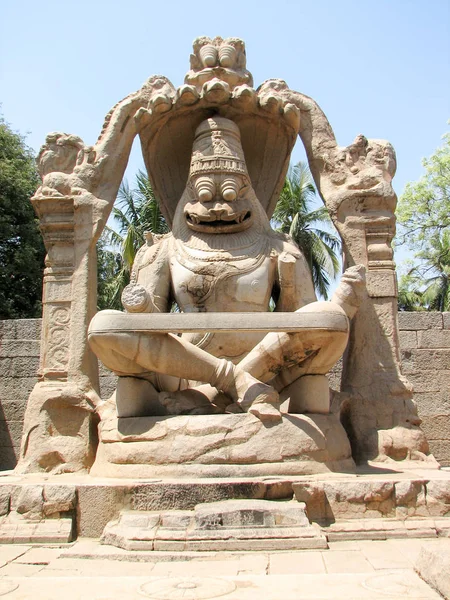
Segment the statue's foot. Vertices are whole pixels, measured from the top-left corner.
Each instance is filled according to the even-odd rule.
[[[278,408],[276,406],[266,403],[262,402],[253,404],[247,411],[255,416],[263,422],[281,422],[282,418],[281,414]]]
[[[282,420],[279,408],[280,404],[279,396],[275,389],[271,386],[263,383],[253,377],[245,371],[236,370],[236,388],[238,395],[238,403],[244,411],[248,412],[254,415],[264,422],[269,421],[273,422]]]

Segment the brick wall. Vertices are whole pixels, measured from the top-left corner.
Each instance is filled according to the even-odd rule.
[[[414,386],[416,400],[423,427],[429,441],[432,452],[442,465],[450,466],[450,313],[411,313],[399,313],[399,323],[403,371]],[[0,321],[0,470],[10,469],[15,466],[20,446],[23,418],[29,393],[37,380],[36,376],[39,360],[40,319]],[[110,396],[115,387],[115,377],[104,367],[100,364],[100,382],[102,399]],[[330,375],[331,386],[338,390],[340,378],[340,362]]]
[[[431,451],[442,466],[450,466],[450,313],[416,312],[399,312],[400,341],[403,372],[414,387],[414,398],[417,404],[419,415],[422,420],[422,427],[430,444]]]
[[[19,454],[23,420],[28,397],[37,379],[36,375],[39,364],[39,352],[41,319],[27,319],[25,320],[16,320],[0,321],[0,470],[14,468]]]

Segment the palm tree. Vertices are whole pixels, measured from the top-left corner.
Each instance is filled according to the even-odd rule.
[[[401,279],[399,297],[399,305],[402,310],[450,311],[450,230],[446,229],[441,232],[435,234],[431,241],[431,246],[416,254],[416,259],[420,260],[419,264],[410,269],[406,276]],[[411,306],[402,307],[401,303],[405,298],[413,301]]]
[[[323,225],[332,227],[332,223],[327,210],[324,206],[311,211],[311,206],[317,197],[311,174],[306,164],[301,162],[290,167],[279,199],[273,215],[273,219],[276,229],[291,236],[303,253],[309,265],[316,291],[326,300],[328,299],[328,291],[332,280],[336,278],[340,271],[340,264],[338,256],[340,249],[340,240],[337,235],[323,229]]]
[[[136,176],[136,185],[132,190],[125,179],[118,190],[117,204],[113,209],[112,213],[117,229],[107,225],[98,244],[99,272],[99,308],[121,308],[121,295],[124,288],[129,282],[132,267],[137,251],[145,242],[145,233],[164,234],[170,229],[160,211],[159,205],[148,177],[143,171],[139,170]]]

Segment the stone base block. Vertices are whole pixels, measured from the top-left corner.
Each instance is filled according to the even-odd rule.
[[[356,520],[339,521],[328,526],[320,528],[329,541],[360,540],[378,540],[410,538],[435,538],[440,535],[444,535],[450,533],[450,519],[444,524],[441,519],[439,523],[432,519],[410,519],[406,521],[402,521],[394,519],[369,519],[362,521]]]
[[[424,580],[441,594],[446,599],[450,599],[450,540],[440,540],[437,544],[429,545],[424,545],[421,550],[415,566],[415,570]]]
[[[8,516],[3,518],[0,524],[0,543],[9,543],[24,544],[35,543],[44,544],[49,543],[53,544],[58,543],[67,543],[73,540],[73,520],[69,518],[50,519],[38,521],[26,520],[17,520],[13,512]]]
[[[311,526],[306,516],[304,504],[295,502],[277,502],[261,500],[230,500],[222,502],[200,504],[192,511],[150,512],[122,511],[118,520],[112,522],[107,525],[102,537],[103,543],[129,550],[172,551],[275,550],[327,548],[326,538],[317,527]]]
[[[112,418],[100,424],[100,441],[95,462],[90,474],[109,477],[250,477],[272,475],[296,475],[332,472],[354,472],[355,468],[347,435],[340,422],[334,415],[303,415],[284,414],[281,422],[267,424],[250,414],[194,415],[164,417]]]

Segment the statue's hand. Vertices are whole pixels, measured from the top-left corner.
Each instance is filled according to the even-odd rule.
[[[345,312],[348,318],[352,318],[356,313],[366,292],[365,279],[366,270],[364,265],[357,265],[347,268],[341,277],[341,281],[332,298],[332,302],[338,304]]]
[[[138,312],[155,312],[155,308],[150,296],[145,288],[142,285],[133,283],[126,286],[123,291],[121,297],[122,303],[126,311],[131,313]]]

